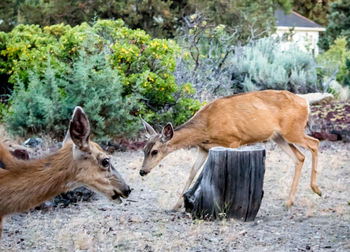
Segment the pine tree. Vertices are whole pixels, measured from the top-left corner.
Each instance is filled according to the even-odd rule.
[[[108,63],[105,53],[89,55],[82,50],[78,59],[73,63],[72,67],[66,75],[62,76],[58,73],[57,69],[53,69],[48,61],[44,77],[34,71],[30,72],[29,77],[30,80],[27,89],[22,82],[17,83],[11,98],[11,105],[8,112],[5,115],[5,122],[10,132],[16,134],[22,135],[44,133],[63,138],[67,126],[72,112],[75,106],[79,105],[85,108],[90,121],[94,126],[91,131],[97,139],[103,140],[107,138],[112,138],[120,136],[129,136],[135,134],[139,129],[139,118],[135,117],[130,114],[131,110],[138,106],[136,97],[131,96],[127,98],[122,96],[122,83],[119,76]]]
[[[350,58],[347,58],[346,61],[346,71],[347,69],[346,76],[344,78],[344,85],[347,85],[350,89]]]
[[[200,1],[192,0],[185,1],[167,0],[154,0],[150,1],[132,0],[98,0],[94,1],[88,0],[59,0],[37,1],[13,0],[4,0],[0,2],[0,20],[4,20],[0,26],[0,30],[8,31],[18,24],[37,24],[45,26],[62,23],[68,24],[72,26],[85,22],[91,21],[95,18],[114,19],[121,18],[132,29],[139,28],[145,31],[154,37],[174,37],[178,28],[180,27],[183,21],[183,17],[199,12],[206,15],[209,21],[215,25],[224,24],[230,27],[239,27],[241,32],[244,33],[241,37],[246,37],[245,33],[250,34],[252,26],[260,32],[273,25],[275,9],[281,7],[287,12],[291,9],[291,0],[263,0],[259,1],[247,0],[204,0]]]
[[[11,30],[13,28],[17,21],[16,16],[17,18],[17,14],[18,2],[20,2],[21,1],[5,0],[1,0],[0,3],[0,21],[1,19],[0,26],[0,31],[4,31],[7,32]]]
[[[339,37],[342,36],[346,37],[347,41],[347,45],[350,50],[350,0],[341,0],[330,4],[331,12],[332,13],[327,16],[328,20],[328,25],[324,34],[320,39],[319,45],[323,50],[328,50],[331,44],[333,44],[334,40]]]
[[[293,9],[300,14],[310,19],[319,24],[324,26],[328,24],[327,15],[329,15],[331,12],[330,8],[330,4],[336,0],[293,0]]]

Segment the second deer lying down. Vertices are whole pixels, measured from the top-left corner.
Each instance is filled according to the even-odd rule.
[[[99,145],[89,140],[90,130],[89,121],[81,108],[77,107],[74,111],[67,135],[62,148],[55,153],[41,159],[26,161],[15,159],[0,143],[0,240],[1,242],[2,221],[5,216],[13,213],[26,211],[55,196],[63,192],[71,190],[80,185],[84,185],[92,189],[101,193],[110,199],[120,203],[121,201],[120,197],[127,198],[131,191],[129,187],[120,175],[111,164],[109,156],[105,154]]]
[[[163,129],[161,134],[157,134],[155,130],[147,123],[143,121],[146,131],[150,138],[144,149],[144,160],[139,174],[143,176],[150,172],[166,155],[180,148],[198,146],[198,157],[191,170],[190,175],[182,194],[187,190],[196,174],[206,160],[210,148],[217,146],[236,148],[246,144],[261,142],[271,139],[277,143],[295,162],[295,173],[287,204],[287,208],[293,204],[305,156],[294,144],[301,146],[310,150],[312,154],[311,188],[316,194],[322,195],[316,183],[317,162],[318,154],[318,140],[309,136],[304,133],[308,118],[308,103],[305,99],[286,91],[265,90],[222,98],[206,105],[188,121],[174,130],[171,124],[167,124]],[[182,195],[173,209],[181,208],[182,203]]]

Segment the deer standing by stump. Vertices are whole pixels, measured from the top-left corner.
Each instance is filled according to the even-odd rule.
[[[62,148],[55,153],[41,159],[25,161],[14,158],[0,143],[0,242],[1,238],[2,224],[4,217],[10,214],[26,211],[59,194],[75,188],[80,185],[84,185],[103,194],[108,198],[117,202],[122,203],[120,197],[127,198],[131,191],[129,186],[125,183],[123,179],[110,162],[110,157],[106,155],[99,145],[89,140],[90,130],[90,124],[82,108],[76,107]]]
[[[207,158],[209,149],[218,146],[237,148],[243,145],[272,140],[278,144],[295,162],[295,172],[288,200],[286,204],[287,208],[293,205],[300,176],[305,157],[295,144],[310,150],[312,154],[311,188],[317,194],[321,196],[321,192],[316,183],[318,151],[318,140],[305,134],[304,132],[308,119],[309,107],[306,99],[287,91],[265,90],[235,95],[218,99],[206,105],[201,109],[188,121],[174,130],[170,122],[164,127],[161,134],[157,133],[148,123],[142,120],[149,139],[144,149],[144,159],[140,173],[141,177],[147,174],[166,156],[176,150],[187,147],[198,147],[198,157],[191,169],[190,174],[179,200],[173,209],[177,210],[183,204],[182,195],[189,187],[195,176]]]

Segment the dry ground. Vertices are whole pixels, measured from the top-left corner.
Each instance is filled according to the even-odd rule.
[[[303,251],[307,250],[320,251],[350,251],[350,144],[322,142],[319,157],[318,183],[323,192],[322,199],[313,193],[309,186],[311,167],[311,155],[307,154],[302,176],[298,189],[295,205],[288,211],[283,207],[288,195],[294,170],[291,160],[274,145],[270,143],[263,145],[267,148],[266,171],[264,185],[265,194],[256,221],[246,223],[233,220],[224,220],[212,222],[197,220],[192,220],[190,216],[182,211],[174,213],[167,212],[175,203],[184,184],[195,156],[195,150],[181,150],[170,155],[146,177],[139,177],[138,172],[142,162],[142,152],[115,153],[114,158],[115,166],[134,189],[129,199],[124,201],[121,205],[116,205],[101,197],[90,203],[81,203],[67,207],[46,212],[35,211],[28,214],[20,214],[9,217],[5,222],[2,245],[3,251],[175,251]]]

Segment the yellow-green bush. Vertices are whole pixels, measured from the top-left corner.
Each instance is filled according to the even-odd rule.
[[[104,53],[106,61],[114,72],[119,76],[122,86],[121,96],[126,99],[138,99],[138,106],[127,112],[136,118],[140,115],[156,123],[163,123],[170,120],[179,125],[185,121],[199,109],[200,103],[190,97],[194,91],[190,84],[180,86],[176,84],[173,73],[180,48],[173,40],[153,39],[141,29],[133,30],[125,27],[123,21],[99,20],[92,26],[86,23],[73,27],[61,24],[41,28],[36,25],[19,25],[8,33],[0,33],[0,74],[9,75],[9,82],[14,84],[15,88],[26,89],[32,79],[38,80],[44,79],[48,66],[55,71],[55,77],[59,79],[69,74],[82,51],[88,56]],[[18,92],[14,92],[9,102],[14,101]],[[45,81],[36,85],[45,85]],[[12,114],[17,112],[10,109]],[[36,76],[29,77],[29,73]],[[85,104],[75,104],[83,106]]]
[[[345,81],[347,75],[348,75],[347,71],[346,60],[350,58],[350,50],[347,49],[347,42],[345,37],[338,37],[334,42],[327,51],[317,56],[317,60],[321,67],[320,74],[325,75],[323,76],[330,77],[337,69],[338,71],[336,77],[337,81],[342,84],[346,84]]]

